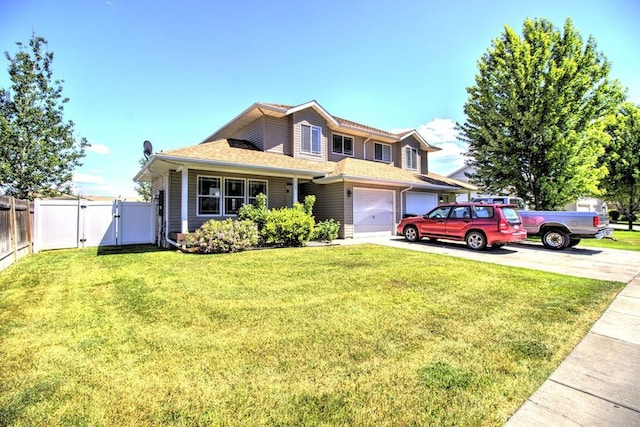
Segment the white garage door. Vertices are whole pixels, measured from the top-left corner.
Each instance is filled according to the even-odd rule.
[[[354,233],[355,237],[361,237],[381,235],[389,235],[393,233],[394,223],[393,212],[394,200],[394,192],[389,190],[380,190],[360,189],[356,188],[353,192],[353,207]]]
[[[406,192],[406,206],[405,213],[408,214],[422,215],[430,211],[430,210],[438,205],[438,198],[437,194],[432,193]]]

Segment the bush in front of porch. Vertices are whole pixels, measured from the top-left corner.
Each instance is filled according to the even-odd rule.
[[[211,220],[206,223],[192,235],[187,237],[186,244],[189,251],[204,253],[216,253],[235,252],[260,247],[297,247],[304,246],[311,240],[328,242],[337,238],[340,225],[338,221],[332,219],[316,224],[313,214],[313,208],[316,199],[314,195],[306,196],[303,203],[295,203],[292,208],[267,209],[266,205],[267,197],[261,193],[256,198],[256,203],[242,206],[238,215],[238,220]]]

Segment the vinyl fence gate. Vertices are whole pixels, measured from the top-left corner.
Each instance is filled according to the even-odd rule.
[[[44,200],[36,199],[34,213],[34,252],[51,249],[76,248],[99,246],[140,244],[154,243],[153,216],[154,207],[152,203],[140,202],[128,202],[119,200],[102,202],[82,200]]]

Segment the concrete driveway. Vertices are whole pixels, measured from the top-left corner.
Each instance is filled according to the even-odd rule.
[[[558,251],[546,249],[539,243],[527,242],[509,245],[499,249],[489,249],[482,251],[474,251],[467,248],[463,242],[438,241],[434,243],[424,240],[414,243],[407,242],[402,236],[386,236],[388,237],[360,238],[347,240],[342,244],[357,243],[370,243],[430,253],[434,253],[492,263],[533,269],[570,275],[597,279],[619,281],[627,283],[640,273],[640,251],[630,251],[596,248],[591,248],[581,243],[576,247]]]

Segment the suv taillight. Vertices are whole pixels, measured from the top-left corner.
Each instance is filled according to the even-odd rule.
[[[594,227],[598,227],[600,223],[600,219],[598,215],[596,214],[593,218],[593,225]]]
[[[502,231],[507,230],[509,226],[508,222],[504,219],[501,219],[499,222],[498,227],[499,225],[499,230]]]

